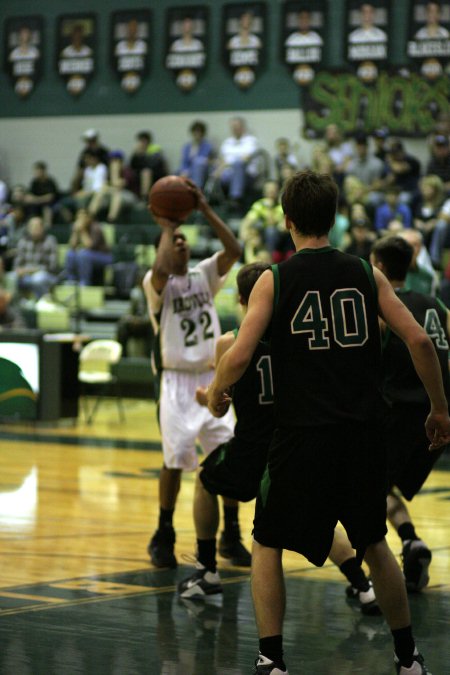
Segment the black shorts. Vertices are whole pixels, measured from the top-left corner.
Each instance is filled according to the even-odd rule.
[[[429,405],[424,406],[420,404],[398,404],[387,410],[385,422],[388,452],[388,484],[390,489],[396,486],[407,500],[411,500],[419,491],[445,447],[430,452],[428,448],[430,443],[425,432],[425,423],[429,410]]]
[[[230,441],[221,445],[208,455],[201,465],[200,479],[206,490],[212,494],[216,494],[240,501],[250,501],[256,497],[262,476],[266,467],[269,444],[257,445],[246,444],[233,437]]]
[[[382,540],[386,533],[386,505],[387,473],[386,452],[382,425],[369,422],[322,427],[279,429],[275,431],[269,452],[268,465],[258,494],[254,525],[254,539],[265,546],[296,551],[318,566],[323,565],[329,554],[337,521],[342,523],[361,560],[368,545]]]

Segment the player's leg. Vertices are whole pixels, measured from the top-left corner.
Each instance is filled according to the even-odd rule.
[[[239,502],[223,496],[224,529],[221,534],[219,544],[219,552],[222,557],[231,561],[233,565],[249,567],[251,564],[251,554],[245,547],[242,542],[239,520]]]
[[[197,473],[194,500],[194,519],[197,541],[197,558],[196,571],[178,584],[178,591],[183,598],[199,598],[223,592],[217,571],[216,554],[216,539],[219,523],[218,497],[211,494],[206,490]]]
[[[388,519],[391,524],[396,530],[402,542],[403,571],[407,588],[410,591],[420,591],[429,583],[429,575],[428,571],[432,556],[431,551],[424,542],[417,536],[413,522],[405,503],[401,498],[399,494],[391,490],[387,498],[387,511]]]
[[[287,674],[287,669],[283,660],[282,632],[286,601],[284,579],[282,565],[282,550],[266,547],[254,541],[252,552],[252,594],[259,639],[259,656],[255,664],[255,673],[278,675]]]
[[[426,406],[410,404],[411,405],[398,405],[389,411],[388,424],[389,481],[388,485],[390,489],[387,500],[387,516],[390,523],[396,530],[402,542],[402,551],[403,571],[408,591],[420,591],[429,583],[429,568],[432,557],[431,551],[415,532],[415,527],[404,500],[412,500],[424,484],[441,453],[437,452],[430,453],[428,449],[429,442],[425,432],[424,423],[429,410]]]
[[[365,554],[365,560],[369,566],[378,602],[392,633],[396,658],[397,672],[403,675],[410,673],[420,675],[428,672],[423,665],[423,660],[417,651],[412,633],[410,613],[405,585],[402,573],[398,564],[385,539],[376,543],[369,545]]]
[[[371,581],[367,577],[361,565],[357,559],[354,551],[346,534],[342,531],[336,528],[334,532],[333,542],[329,556],[330,560],[337,566],[350,583],[346,590],[346,594],[348,598],[359,602],[362,613],[369,615],[378,615],[380,612]]]
[[[176,502],[180,487],[181,481],[181,469],[170,469],[163,465],[159,478],[159,516],[158,527],[148,545],[148,552],[151,558],[153,564],[157,567],[177,567],[177,562],[174,554],[175,536],[175,531],[173,525],[173,518]]]
[[[241,534],[239,522],[239,504],[237,500],[223,497],[224,521],[224,529],[220,536],[219,547],[219,552],[221,556],[231,561],[233,565],[242,566],[250,566],[251,562],[251,555],[244,546],[241,539]],[[234,418],[230,410],[223,418],[215,418],[206,410],[205,415],[204,423],[198,437],[204,451],[207,456],[220,445],[228,442],[232,438],[234,429]]]
[[[174,552],[174,547],[176,538],[173,523],[173,517],[181,480],[181,471],[186,470],[191,471],[197,469],[197,457],[195,447],[198,420],[194,412],[178,400],[180,393],[190,384],[182,380],[177,374],[165,371],[162,376],[161,389],[159,404],[159,419],[162,441],[164,464],[160,474],[159,487],[159,519],[158,528],[149,543],[148,550],[153,564],[158,567],[176,567],[177,563]]]

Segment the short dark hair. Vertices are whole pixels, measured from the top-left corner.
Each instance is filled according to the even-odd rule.
[[[189,129],[190,132],[198,131],[202,133],[203,136],[205,136],[207,131],[207,127],[205,123],[203,121],[199,120],[195,120],[191,125]]]
[[[236,280],[239,294],[246,305],[247,305],[252,290],[256,282],[263,272],[270,268],[269,263],[261,262],[255,262],[243,266],[239,271]]]
[[[337,207],[338,193],[338,187],[330,175],[316,173],[310,170],[304,170],[295,174],[287,181],[281,197],[281,205],[286,216],[292,221],[297,232],[301,235],[319,237],[327,234],[334,224]]]
[[[376,260],[383,264],[386,276],[390,280],[404,281],[412,260],[414,251],[412,246],[404,239],[398,236],[389,236],[377,241],[372,248],[372,252]]]
[[[34,164],[34,168],[36,169],[47,170],[47,165],[45,162],[41,161],[36,161]]]
[[[140,140],[144,139],[148,141],[149,144],[152,140],[152,134],[148,131],[141,131],[136,134],[136,139]]]

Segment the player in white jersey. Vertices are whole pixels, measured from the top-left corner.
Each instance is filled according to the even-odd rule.
[[[231,231],[210,207],[201,191],[191,183],[198,199],[197,209],[202,212],[223,245],[224,249],[189,270],[190,251],[185,238],[175,222],[163,218],[155,217],[162,230],[155,263],[144,279],[143,284],[156,337],[154,360],[155,370],[161,374],[159,405],[159,418],[162,440],[164,462],[160,475],[159,489],[160,505],[159,526],[147,547],[153,564],[158,567],[175,567],[177,563],[174,553],[175,533],[172,521],[183,470],[194,471],[198,465],[195,443],[198,439],[206,455],[233,436],[234,420],[231,413],[219,421],[195,401],[196,388],[208,386],[213,376],[215,341],[222,333],[213,300],[231,266],[238,260],[241,254],[240,245]],[[237,503],[227,499],[225,503],[225,533],[227,537],[222,553],[237,563],[250,562],[250,556],[241,543],[237,514]]]

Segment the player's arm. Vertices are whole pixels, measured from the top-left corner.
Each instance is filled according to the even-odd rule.
[[[217,259],[218,271],[219,276],[226,275],[234,263],[238,261],[242,253],[240,244],[231,230],[209,205],[202,191],[191,181],[187,181],[197,197],[197,208],[205,217],[219,239],[223,246],[223,251],[220,252]]]
[[[404,341],[409,350],[415,369],[423,384],[430,399],[431,411],[426,423],[426,432],[431,443],[430,450],[450,442],[450,420],[448,414],[448,406],[444,391],[441,372],[439,362],[432,342],[425,331],[417,322],[411,313],[396,295],[387,279],[378,269],[374,268],[374,274],[378,288],[378,299],[381,316],[389,327]]]
[[[147,274],[144,279],[143,283],[143,287],[148,299],[151,290],[148,286],[151,284],[157,293],[161,294],[165,287],[169,277],[172,272],[173,238],[174,230],[178,227],[178,223],[164,218],[158,217],[152,214],[156,221],[162,227],[162,232],[160,242],[157,250],[157,254],[152,269],[152,275]]]
[[[216,369],[220,360],[227,350],[234,344],[235,340],[234,332],[230,331],[220,336],[216,343],[215,354],[215,367]],[[198,387],[196,390],[196,399],[199,404],[206,407],[208,404],[208,387]],[[231,403],[231,397],[228,402]]]
[[[268,270],[261,275],[256,283],[250,295],[247,312],[242,323],[237,337],[233,345],[222,356],[216,369],[216,373],[213,381],[208,389],[208,406],[213,415],[220,417],[224,414],[223,409],[227,400],[229,388],[241,377],[247,368],[258,343],[263,336],[271,320],[273,311],[274,290],[273,273]]]

